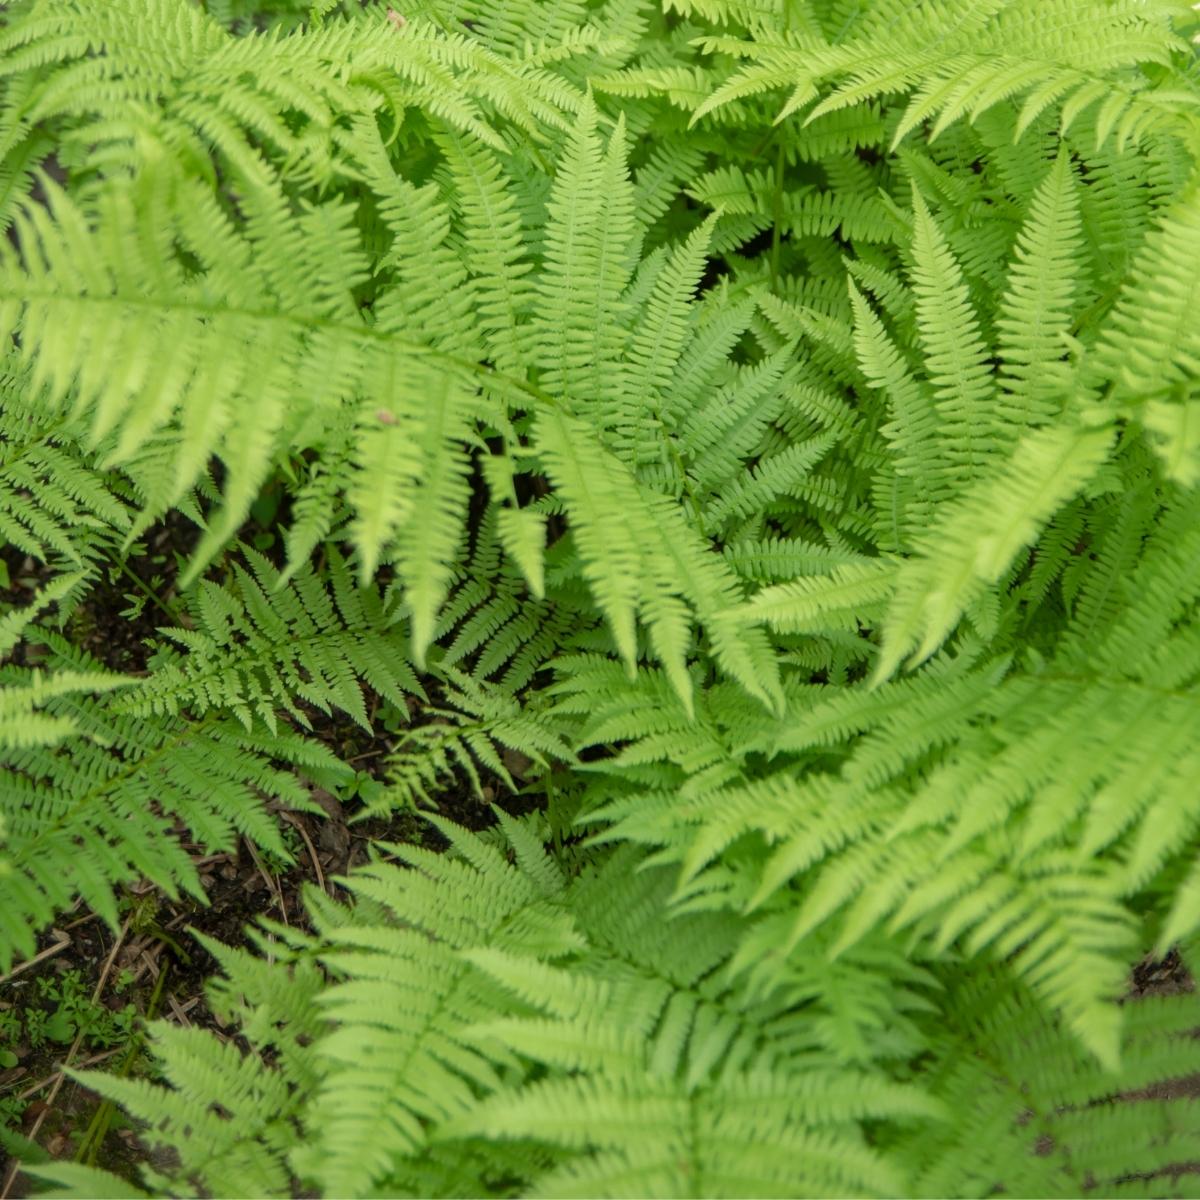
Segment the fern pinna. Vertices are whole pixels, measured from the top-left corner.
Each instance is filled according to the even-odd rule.
[[[1200,1148],[1186,1078],[1200,1074],[1193,993],[1133,999],[1128,972],[1147,953],[1200,967],[1200,403],[1194,262],[1200,257],[1200,100],[1193,7],[1178,0],[420,0],[15,0],[0,18],[0,526],[6,571],[0,627],[0,973],[36,954],[39,934],[79,901],[116,928],[129,884],[205,897],[193,856],[250,841],[286,861],[279,810],[321,811],[316,788],[366,817],[429,809],[430,836],[383,842],[329,894],[312,891],[306,929],[263,922],[241,947],[204,942],[221,966],[209,1002],[240,1040],[158,1022],[155,1073],[82,1075],[170,1149],[136,1183],[153,1194],[724,1196],[1190,1194]],[[389,734],[385,778],[366,801],[320,729],[338,721]],[[107,654],[93,626],[117,583],[136,585],[134,650]],[[136,1191],[84,1162],[28,1165],[59,1196]],[[437,815],[439,795],[456,786],[478,794],[479,832]],[[178,560],[149,575],[147,538],[186,528]]]

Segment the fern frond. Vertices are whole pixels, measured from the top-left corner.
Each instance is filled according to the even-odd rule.
[[[1070,1194],[1085,1186],[1084,1177],[1094,1163],[1096,1183],[1114,1195],[1140,1195],[1138,1174],[1164,1171],[1175,1154],[1186,1153],[1189,1102],[1183,1099],[1156,1099],[1149,1083],[1193,1071],[1190,1045],[1182,1034],[1191,1000],[1186,996],[1143,998],[1125,1006],[1124,1061],[1129,1065],[1116,1094],[1113,1077],[1088,1058],[1022,991],[1013,992],[1002,972],[967,983],[950,983],[948,1013],[953,1034],[935,1073],[953,1118],[928,1140],[906,1138],[904,1153],[916,1171],[914,1194],[930,1197],[943,1194],[983,1196],[1003,1177],[1015,1191],[1033,1194]],[[1115,1148],[1128,1146],[1141,1161],[1129,1171],[1117,1163],[1127,1161]],[[1002,1059],[987,1052],[986,1046],[1009,1047]]]
[[[981,587],[999,580],[1018,552],[1033,541],[1046,521],[1093,477],[1108,456],[1112,440],[1111,430],[1102,425],[1092,428],[1063,425],[1029,433],[1018,442],[1009,459],[966,491],[962,499],[944,512],[926,544],[938,547],[904,563],[897,578],[895,597],[887,615],[876,679],[886,678],[915,646],[915,661],[928,658],[944,640]]]
[[[35,592],[29,604],[5,612],[0,618],[0,661],[6,660],[45,608],[65,602],[69,604],[69,598],[73,592],[78,593],[88,577],[86,571],[59,576]]]
[[[546,769],[549,760],[570,761],[574,756],[544,714],[531,707],[524,708],[502,690],[466,677],[448,664],[441,667],[447,677],[446,705],[428,709],[433,720],[407,731],[385,763],[387,786],[376,805],[367,804],[366,813],[400,807],[430,806],[439,786],[444,786],[459,773],[466,774],[476,797],[482,802],[483,790],[478,767],[483,766],[513,792],[518,789],[504,762],[505,749],[527,756],[531,767]]]
[[[1068,155],[1061,148],[1055,163],[1033,197],[1028,218],[1017,240],[1008,288],[996,323],[1001,386],[1012,395],[1011,405],[1019,407],[1024,420],[1034,423],[1052,418],[1074,389],[1069,367],[1063,361],[1071,328],[1071,309],[1083,283],[1078,277],[1078,263],[1083,242],[1076,189]]]
[[[126,677],[93,669],[58,671],[48,676],[36,671],[11,679],[0,693],[0,746],[6,751],[30,751],[36,747],[52,745],[72,736],[79,727],[79,723],[60,709],[51,712],[41,711],[43,706],[59,698],[82,692],[101,693],[132,685],[132,681]]]
[[[620,1191],[622,1178],[647,1178],[654,1194],[673,1194],[686,1185],[722,1195],[889,1191],[903,1186],[864,1143],[855,1123],[865,1118],[927,1115],[935,1111],[918,1091],[885,1083],[869,1074],[825,1070],[821,1061],[790,1041],[777,1007],[751,1002],[713,976],[675,975],[673,957],[653,959],[650,948],[663,938],[634,904],[619,944],[642,947],[633,970],[605,976],[595,972],[615,931],[611,918],[590,907],[603,877],[628,866],[621,855],[583,886],[578,912],[592,938],[590,971],[551,967],[490,949],[472,951],[468,957],[536,1010],[533,1015],[485,1023],[476,1035],[546,1065],[554,1074],[502,1098],[485,1099],[449,1125],[446,1133],[544,1139],[572,1153],[565,1163],[534,1184],[535,1195]],[[719,958],[732,928],[719,916],[677,917],[677,937],[691,948],[692,963]],[[638,889],[647,898],[665,882],[660,873]],[[785,1064],[792,1085],[781,1087]]]
[[[779,631],[814,633],[849,631],[874,624],[883,616],[886,602],[895,586],[896,568],[889,562],[857,562],[835,567],[826,574],[814,574],[761,590],[743,606],[729,610],[727,619],[737,622],[766,622]]]
[[[249,734],[237,725],[219,720],[151,719],[118,716],[103,702],[64,699],[71,692],[115,685],[102,676],[94,681],[69,672],[27,685],[23,696],[36,702],[45,698],[51,725],[21,724],[40,741],[61,743],[70,734],[70,755],[37,745],[8,752],[0,776],[0,791],[5,795],[6,847],[9,869],[0,878],[0,892],[6,917],[0,932],[0,962],[7,970],[14,953],[33,954],[34,933],[79,896],[115,929],[118,923],[114,889],[145,876],[173,896],[182,888],[203,899],[192,859],[181,849],[173,826],[177,819],[190,829],[198,843],[213,850],[229,849],[243,835],[284,858],[288,857],[277,827],[262,805],[264,795],[301,811],[314,805],[297,776],[273,764],[280,761],[339,773],[340,763],[319,744],[288,735]],[[18,677],[15,703],[23,698]]]
[[[1097,350],[1096,367],[1113,379],[1116,395],[1127,404],[1148,402],[1145,419],[1174,477],[1186,481],[1191,478],[1190,451],[1186,426],[1191,406],[1191,380],[1195,372],[1196,350],[1188,318],[1196,281],[1185,269],[1186,257],[1200,237],[1200,193],[1191,188],[1159,218],[1157,226],[1147,237],[1118,300],[1109,331]]]
[[[967,289],[955,259],[919,192],[914,189],[913,280],[918,328],[927,359],[927,371],[933,390],[933,404],[939,418],[938,435],[944,460],[957,479],[969,478],[996,457],[995,440],[1003,428],[995,414],[994,396],[986,352]]]
[[[753,694],[773,703],[778,690],[768,661],[765,640],[740,634],[719,618],[738,590],[734,577],[694,532],[685,527],[675,506],[663,498],[647,495],[617,460],[598,448],[586,457],[581,453],[589,438],[585,426],[558,414],[540,417],[537,436],[550,470],[576,521],[575,532],[588,581],[611,625],[620,655],[631,670],[636,658],[635,619],[640,612],[649,627],[652,645],[686,704],[692,689],[684,667],[690,636],[688,611],[681,599],[691,605],[713,642],[718,663]],[[623,514],[626,532],[617,536],[612,514]]]
[[[892,419],[881,431],[897,454],[893,479],[889,481],[880,507],[890,514],[891,536],[897,548],[928,522],[937,491],[930,495],[930,487],[944,472],[935,404],[927,385],[918,380],[851,279],[849,283],[851,303],[854,314],[855,348],[860,370],[871,385],[885,392]]]
[[[571,951],[580,941],[556,897],[563,884],[553,871],[528,876],[508,864],[500,851],[444,820],[431,818],[463,856],[453,859],[409,846],[395,849],[411,869],[404,872],[383,864],[360,871],[353,886],[358,895],[391,911],[402,923],[389,928],[336,925],[326,930],[331,945],[322,960],[342,981],[322,998],[325,1013],[338,1027],[321,1042],[319,1052],[326,1065],[308,1127],[315,1144],[293,1156],[300,1173],[318,1175],[333,1192],[356,1193],[388,1175],[393,1162],[415,1154],[427,1142],[427,1122],[444,1122],[471,1106],[476,1090],[499,1084],[498,1066],[466,1034],[470,1025],[496,1009],[495,988],[459,951],[484,946],[556,956]]]
[[[533,321],[537,342],[536,358],[542,385],[578,412],[604,409],[622,393],[625,370],[620,356],[622,301],[636,247],[631,184],[627,175],[624,125],[619,122],[605,147],[599,139],[595,106],[590,100],[584,107],[565,149],[549,200],[546,236],[546,269],[539,283],[539,316]]]
[[[462,253],[477,292],[474,310],[491,359],[501,371],[519,374],[530,358],[527,327],[533,307],[534,295],[523,245],[521,218],[506,182],[502,161],[486,147],[473,143],[450,131],[438,141],[445,154],[462,216]]]
[[[77,566],[95,557],[106,538],[124,533],[130,526],[130,510],[108,488],[104,477],[80,449],[70,425],[31,402],[32,380],[12,355],[0,362],[0,436],[5,444],[0,466],[0,536],[24,553],[46,561],[54,554]]]
[[[407,662],[401,632],[372,588],[355,588],[337,551],[330,551],[328,585],[307,565],[292,573],[292,581],[283,588],[280,575],[257,551],[242,548],[250,571],[236,564],[229,588],[207,580],[199,584],[190,603],[190,627],[161,629],[183,652],[163,649],[154,657],[152,675],[116,709],[137,716],[229,711],[250,731],[260,721],[274,733],[277,727],[276,711],[281,708],[306,729],[310,721],[296,703],[300,700],[327,713],[337,707],[366,729],[369,725],[360,680],[403,710],[406,695],[424,696],[423,689]]]
[[[258,1055],[246,1055],[232,1042],[220,1042],[206,1029],[178,1027],[161,1021],[154,1028],[154,1045],[169,1089],[142,1080],[88,1072],[78,1078],[146,1123],[149,1135],[183,1148],[178,1172],[182,1178],[197,1177],[221,1191],[249,1190],[258,1195],[287,1195],[292,1181],[283,1153],[294,1139],[296,1106],[286,1073],[268,1067]],[[298,991],[286,1007],[289,1018],[310,998],[313,990],[311,974],[307,997]],[[218,1112],[208,1097],[222,1096]]]

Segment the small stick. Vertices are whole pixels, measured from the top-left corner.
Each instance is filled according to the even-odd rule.
[[[8,982],[19,974],[57,954],[73,943],[71,938],[65,936],[62,940],[45,949],[30,959],[16,966],[7,974],[0,978],[0,986]]]
[[[66,925],[61,927],[64,932],[68,931],[96,919],[98,915],[93,912],[80,917]]]
[[[296,818],[285,812],[281,814],[300,834],[308,850],[314,868],[318,883],[324,893],[329,894],[318,857],[312,842],[302,823]]]
[[[267,884],[275,901],[279,906],[285,925],[289,925],[286,906],[282,891],[273,875],[267,871],[250,839],[244,839],[247,848],[260,873]],[[1,1196],[0,1200],[5,1200]]]
[[[173,995],[169,995],[167,999],[169,1005],[172,1013],[176,1020],[181,1026],[190,1027],[191,1023],[184,1008],[179,1005]]]
[[[53,1082],[60,1072],[57,1070],[35,1084],[29,1086],[17,1095],[16,1100],[22,1103]],[[88,1067],[105,1060],[120,1052],[123,1047],[119,1046],[94,1055],[82,1061],[79,1065],[80,1069]]]

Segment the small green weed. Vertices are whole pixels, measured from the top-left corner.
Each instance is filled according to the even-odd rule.
[[[35,1050],[49,1043],[68,1044],[81,1034],[84,1045],[92,1049],[106,1049],[120,1044],[130,1037],[137,1011],[131,1002],[116,1011],[92,999],[91,991],[80,970],[71,969],[59,974],[42,976],[34,981],[32,1002],[0,1011],[0,1068],[15,1066],[18,1061],[15,1048],[24,1040]]]

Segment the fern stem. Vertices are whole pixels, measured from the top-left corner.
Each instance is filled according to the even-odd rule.
[[[130,570],[126,561],[122,560],[119,564],[121,573],[131,581],[149,600],[175,623],[179,624],[179,615],[173,606],[170,606],[152,590],[148,586],[144,581]]]

